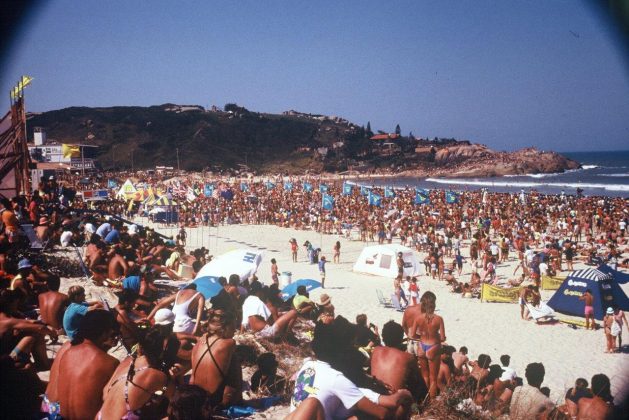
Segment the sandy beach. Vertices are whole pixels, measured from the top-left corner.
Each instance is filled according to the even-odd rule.
[[[445,320],[447,343],[456,347],[467,346],[472,360],[482,353],[489,354],[495,362],[503,354],[511,355],[511,366],[523,377],[526,364],[533,362],[543,362],[546,370],[544,385],[550,387],[552,400],[562,404],[566,392],[579,376],[589,380],[595,373],[604,373],[609,376],[616,401],[621,401],[629,389],[629,354],[605,354],[605,340],[602,330],[588,331],[581,328],[575,330],[562,323],[551,325],[538,325],[534,322],[520,320],[519,305],[508,303],[482,303],[477,299],[467,299],[450,292],[446,284],[422,275],[419,282],[420,293],[430,290],[436,294],[439,313]],[[321,235],[315,232],[264,225],[230,225],[210,228],[188,228],[188,251],[204,245],[214,256],[237,248],[251,248],[264,251],[263,260],[258,270],[258,276],[263,283],[270,284],[270,259],[275,258],[281,271],[291,271],[293,280],[307,278],[319,279],[318,267],[308,264],[305,251],[300,247],[297,263],[292,263],[288,241],[293,236],[301,246],[306,239],[322,249],[322,254],[328,257],[326,288],[314,290],[310,297],[317,301],[321,293],[330,294],[337,313],[353,321],[358,313],[368,314],[369,320],[380,327],[389,320],[401,321],[402,313],[378,305],[376,290],[381,289],[387,297],[393,292],[393,279],[356,273],[351,270],[365,243],[346,239],[335,235]],[[510,278],[517,264],[513,254],[507,263],[499,264],[497,272],[500,277]],[[331,263],[332,248],[337,239],[341,242],[341,264]],[[168,235],[176,233],[174,228],[155,226],[156,230]],[[466,262],[461,279],[469,279],[472,267]],[[469,240],[465,240],[462,255],[469,256]],[[542,291],[544,300],[548,300],[554,291]],[[587,267],[580,262],[575,264],[575,269]],[[623,285],[625,292],[629,292],[629,285]],[[420,253],[418,257],[423,260],[424,255]]]

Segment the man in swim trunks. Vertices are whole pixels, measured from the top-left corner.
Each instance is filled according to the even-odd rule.
[[[584,315],[585,315],[586,330],[590,328],[590,320],[591,324],[593,330],[595,327],[594,316],[593,299],[594,299],[590,289],[587,289],[583,295],[579,297],[579,300],[585,301]]]

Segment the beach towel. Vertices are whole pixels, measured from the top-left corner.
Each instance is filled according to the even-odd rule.
[[[536,321],[540,319],[554,316],[554,312],[552,308],[551,308],[544,302],[540,302],[539,306],[535,307],[528,303],[527,302],[526,306],[530,314]]]

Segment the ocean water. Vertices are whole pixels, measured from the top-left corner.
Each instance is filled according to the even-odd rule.
[[[576,189],[581,188],[585,196],[598,196],[621,197],[629,198],[629,150],[627,151],[592,152],[562,152],[562,154],[581,163],[582,169],[567,171],[563,173],[537,174],[484,178],[418,178],[412,177],[380,178],[372,179],[367,182],[363,180],[356,180],[357,184],[378,186],[389,185],[400,188],[408,186],[430,189],[451,189],[457,191],[476,190],[482,188],[497,192],[518,192],[523,189],[527,192],[534,190],[544,194],[559,194],[563,191],[567,194],[576,194]]]

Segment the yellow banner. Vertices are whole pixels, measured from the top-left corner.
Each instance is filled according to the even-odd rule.
[[[553,276],[555,277],[547,276],[542,276],[541,285],[541,289],[544,290],[557,290],[565,280],[565,277]]]
[[[519,294],[522,287],[508,288],[503,288],[487,284],[483,284],[481,291],[481,301],[492,302],[501,302],[512,303],[518,302]]]
[[[63,144],[62,147],[62,154],[64,158],[77,157],[81,156],[80,155],[80,147],[78,146],[67,144]]]

